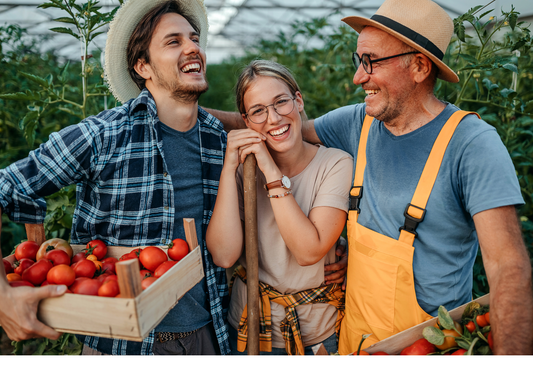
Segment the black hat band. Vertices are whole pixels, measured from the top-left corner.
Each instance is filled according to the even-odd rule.
[[[387,17],[379,15],[373,15],[371,19],[395,31],[409,39],[428,51],[442,61],[444,54],[439,48],[424,36],[397,22]]]

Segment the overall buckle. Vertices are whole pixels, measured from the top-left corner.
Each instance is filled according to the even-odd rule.
[[[349,206],[349,211],[353,210],[357,211],[358,214],[360,214],[360,210],[359,206],[361,198],[362,198],[363,190],[363,186],[353,186],[351,190],[350,189]]]
[[[404,213],[405,219],[404,226],[400,227],[399,230],[403,230],[412,233],[417,238],[417,232],[415,231],[419,223],[423,221],[426,213],[426,209],[421,208],[410,203],[406,207]],[[409,214],[409,208],[412,207],[422,212],[421,217],[417,218]]]

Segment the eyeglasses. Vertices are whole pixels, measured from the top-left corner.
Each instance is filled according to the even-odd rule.
[[[371,60],[369,54],[362,54],[360,58],[356,52],[353,52],[352,56],[352,60],[356,69],[357,70],[362,63],[364,69],[368,74],[372,74],[372,63],[373,63],[405,55],[418,53],[420,52],[409,52],[391,56],[377,59]]]
[[[268,105],[258,105],[251,108],[245,115],[251,121],[256,124],[264,123],[267,120],[269,112],[268,107],[272,106],[277,114],[283,116],[290,114],[294,108],[294,103],[290,103],[296,98],[294,97],[292,98],[288,96],[282,96],[273,103]]]

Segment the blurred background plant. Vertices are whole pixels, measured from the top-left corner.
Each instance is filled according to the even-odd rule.
[[[70,63],[50,52],[41,55],[37,49],[37,42],[29,38],[24,30],[15,25],[0,26],[0,90],[0,169],[22,158],[45,141],[51,133],[117,104],[104,83],[100,51],[86,52],[90,42],[112,18],[116,10],[102,14],[97,1],[91,0],[80,6],[72,0],[50,0],[40,6],[60,8],[65,16],[56,20],[67,25],[54,31],[75,36],[80,43],[81,62]],[[461,82],[454,84],[438,81],[436,87],[437,96],[466,110],[475,111],[497,129],[513,160],[526,204],[519,209],[525,239],[531,255],[533,248],[533,139],[533,80],[532,37],[528,26],[518,20],[518,13],[512,8],[497,15],[493,8],[478,6],[454,20],[455,34],[444,60],[460,74]],[[244,56],[231,58],[222,63],[208,66],[209,91],[199,99],[202,106],[236,112],[234,88],[240,70],[252,60],[260,58],[274,60],[290,68],[302,89],[307,116],[314,118],[339,107],[364,101],[365,93],[352,83],[354,70],[350,54],[356,50],[357,33],[345,25],[333,31],[324,17],[310,20],[293,22],[289,33],[280,33],[253,45]],[[75,186],[70,186],[46,198],[48,207],[45,223],[46,236],[69,239],[75,200]],[[11,254],[15,246],[26,237],[24,226],[9,221],[5,213],[2,218],[1,250],[4,256]],[[473,272],[474,281],[473,296],[478,297],[490,291],[481,259],[478,255]],[[49,351],[57,351],[57,345],[47,344]],[[32,342],[35,350],[42,346]]]

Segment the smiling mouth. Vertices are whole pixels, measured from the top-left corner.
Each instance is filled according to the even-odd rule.
[[[273,137],[278,137],[282,135],[289,130],[289,125],[287,125],[285,126],[280,128],[280,129],[269,131],[269,134]]]
[[[368,95],[374,95],[379,93],[379,90],[366,90],[365,88],[365,93]]]
[[[186,73],[199,73],[201,68],[199,63],[191,63],[193,64],[189,64],[181,68],[181,72]]]

